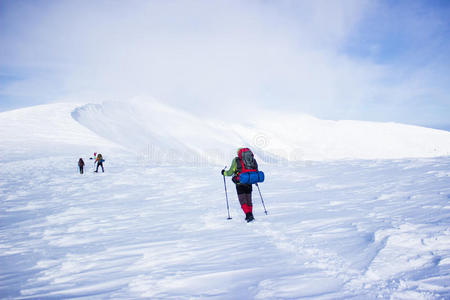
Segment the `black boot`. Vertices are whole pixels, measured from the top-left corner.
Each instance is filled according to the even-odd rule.
[[[250,212],[246,214],[246,221],[249,222],[253,221],[254,220],[254,216],[253,216],[252,212]]]

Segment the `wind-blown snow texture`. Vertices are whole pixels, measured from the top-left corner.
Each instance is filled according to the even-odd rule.
[[[221,167],[207,161],[185,162],[166,159],[159,161],[153,156],[129,156],[131,146],[118,147],[108,139],[109,130],[103,139],[77,123],[70,116],[81,112],[71,105],[52,105],[0,114],[0,125],[15,124],[17,130],[8,131],[1,127],[0,196],[0,294],[2,298],[73,298],[222,299],[338,299],[347,298],[368,299],[450,299],[450,157],[357,160],[297,161],[276,160],[261,164],[268,180],[260,185],[269,214],[265,217],[257,189],[253,194],[256,222],[245,224],[231,181],[227,180],[232,220],[227,220],[223,180],[219,173]],[[93,173],[89,152],[100,151],[106,160],[104,173]],[[158,136],[159,148],[185,145],[186,141],[166,138],[175,125],[164,129],[165,135]],[[78,175],[76,163],[81,155],[87,163],[86,175]],[[445,152],[445,132],[440,132],[442,144],[436,143],[437,150]],[[98,114],[100,124],[113,121]],[[231,163],[231,155],[222,164]],[[47,151],[53,156],[41,157]],[[51,114],[58,120],[52,123]],[[213,127],[204,130],[220,130]]]

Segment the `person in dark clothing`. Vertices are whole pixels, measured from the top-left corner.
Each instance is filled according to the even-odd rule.
[[[232,180],[236,185],[236,189],[238,197],[241,207],[243,211],[246,215],[245,219],[248,223],[254,220],[253,211],[252,213],[253,208],[252,199],[252,184],[243,184],[238,182],[238,176],[242,170],[241,161],[243,161],[239,158],[239,154],[241,150],[247,148],[239,148],[237,152],[238,152],[238,156],[233,159],[231,166],[229,170],[222,170],[221,174],[225,176],[233,176]],[[256,164],[256,160],[254,163]]]
[[[78,162],[78,163],[80,174],[83,174],[84,172],[84,166],[85,164],[82,158],[80,158]]]

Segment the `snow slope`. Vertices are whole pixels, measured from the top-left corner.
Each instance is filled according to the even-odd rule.
[[[228,131],[225,124],[208,121],[155,101],[148,102],[136,100],[128,103],[114,102],[109,102],[101,104],[87,104],[74,110],[72,114],[73,118],[100,136],[130,149],[152,161],[169,161],[176,158],[183,161],[196,162],[201,159],[214,161],[215,156],[223,155],[224,150],[232,148],[234,153],[236,146],[230,145],[240,145],[244,142],[237,134]],[[219,161],[224,161],[222,156]]]
[[[150,146],[153,155],[159,154],[156,160],[160,160],[161,153],[168,151],[182,155],[187,160],[196,162],[199,158],[208,161],[219,162],[230,155],[229,149],[234,149],[241,145],[249,145],[258,151],[262,159],[272,161],[277,158],[290,161],[309,160],[363,159],[450,156],[450,132],[402,124],[355,121],[327,121],[304,115],[269,112],[254,112],[252,116],[244,117],[245,121],[239,121],[240,115],[233,119],[234,112],[229,112],[230,120],[207,120],[154,101],[136,100],[128,103],[110,102],[95,105],[90,104],[77,108],[72,115],[79,122],[103,137],[141,152],[147,152]]]
[[[92,148],[98,148],[123,151],[115,144],[95,134],[75,121],[71,117],[71,112],[79,105],[62,103],[63,104],[54,104],[42,105],[4,112],[0,112],[0,162],[8,161],[18,159],[26,159],[44,157],[51,157],[57,155],[72,155],[77,156],[81,153],[90,153]]]
[[[448,150],[448,132],[401,125],[346,121],[337,122],[285,115],[284,123],[279,122],[281,115],[275,114],[262,124],[255,120],[233,125],[205,120],[158,103],[148,103],[87,105],[59,104],[34,107],[0,114],[0,297],[7,299],[59,299],[63,298],[114,299],[424,299],[450,299],[450,156],[418,157],[444,155]],[[260,185],[269,215],[264,215],[257,188],[253,191],[255,223],[245,224],[232,182],[227,180],[232,220],[225,219],[227,215],[221,165],[230,163],[237,144],[251,145],[259,158],[267,160],[262,166],[268,180]],[[76,164],[79,157],[95,152],[103,152],[105,159],[105,173],[94,173],[89,159],[85,175],[78,174]],[[363,137],[367,143],[380,146],[377,151],[364,148]],[[303,161],[304,157],[322,161]],[[334,134],[343,134],[333,142]],[[353,160],[335,160],[344,156]],[[382,159],[391,156],[404,158]],[[358,160],[372,157],[379,159]]]
[[[410,157],[433,157],[450,155],[450,132],[400,124],[353,121],[326,121],[303,115],[295,115],[270,112],[261,112],[243,122],[232,120],[208,120],[165,105],[154,100],[149,101],[135,100],[127,103],[115,102],[82,105],[70,104],[50,104],[0,113],[0,151],[1,159],[20,157],[49,157],[70,149],[70,154],[77,156],[77,153],[91,153],[93,149],[102,149],[108,153],[133,153],[152,161],[167,161],[178,160],[190,162],[222,163],[232,155],[237,147],[246,145],[254,148],[260,161],[275,162],[282,160],[292,161],[350,159],[390,159]]]

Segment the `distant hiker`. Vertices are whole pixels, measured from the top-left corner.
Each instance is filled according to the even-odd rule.
[[[84,166],[85,164],[82,158],[79,158],[78,164],[80,172],[80,174],[83,174],[84,172]]]
[[[235,183],[239,201],[242,209],[246,215],[245,220],[248,222],[254,221],[254,217],[252,212],[253,208],[252,199],[252,184],[244,184],[239,181],[239,177],[241,173],[252,172],[258,172],[258,165],[250,149],[246,148],[239,148],[237,152],[237,156],[233,160],[230,169],[226,171],[224,168],[220,173],[225,176],[233,176],[231,180]]]
[[[96,171],[94,172],[98,172],[99,166],[101,166],[102,170],[103,173],[104,171],[103,162],[105,161],[102,156],[103,155],[99,154],[96,157],[95,163],[96,162],[97,164]]]

